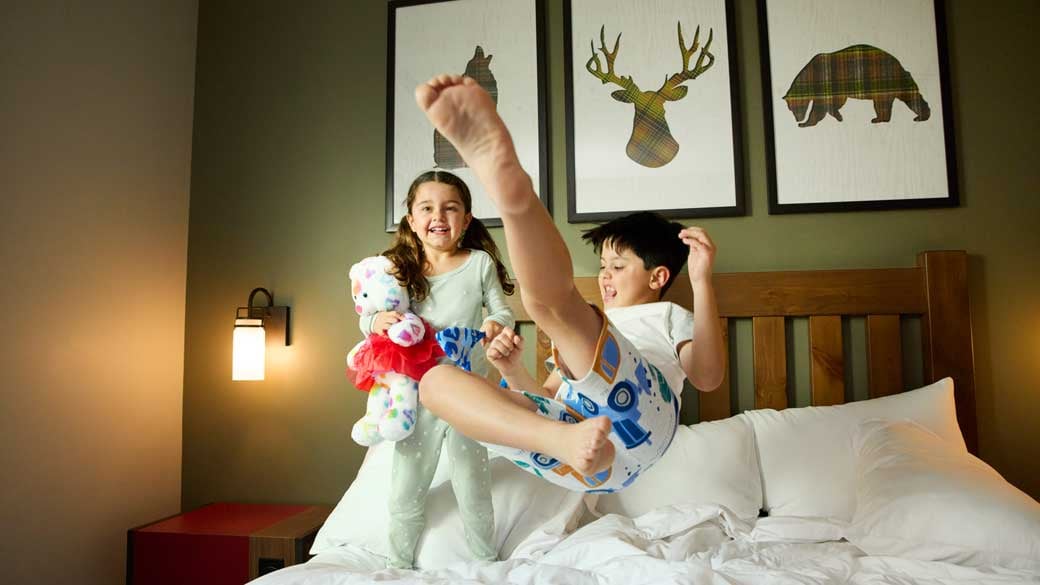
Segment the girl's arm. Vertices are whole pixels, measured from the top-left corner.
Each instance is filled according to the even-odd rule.
[[[515,318],[510,308],[505,294],[498,279],[494,264],[490,256],[486,254],[482,272],[483,305],[487,310],[488,314],[484,321],[485,325],[489,320],[496,322],[502,327],[511,329],[515,327]]]
[[[714,243],[703,229],[696,227],[682,229],[679,236],[690,249],[687,262],[694,302],[694,323],[692,340],[680,347],[679,356],[682,369],[692,384],[700,390],[709,391],[716,389],[722,383],[725,366],[724,351],[716,301],[711,281],[715,249]]]
[[[364,336],[368,336],[372,333],[372,329],[373,323],[376,317],[376,314],[369,315],[361,315],[359,321],[359,326],[361,331]]]
[[[360,329],[365,336],[374,333],[385,336],[388,329],[404,317],[402,313],[395,311],[378,312],[371,315],[361,315],[359,322]]]

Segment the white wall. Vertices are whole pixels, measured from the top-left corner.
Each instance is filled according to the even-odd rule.
[[[188,208],[196,38],[197,0],[99,0],[88,2],[43,0],[0,3],[0,300],[0,552],[0,583],[120,583],[124,579],[126,529],[180,511],[184,329]]]

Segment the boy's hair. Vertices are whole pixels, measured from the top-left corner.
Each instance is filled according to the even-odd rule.
[[[382,253],[391,260],[395,268],[393,274],[401,285],[407,288],[410,299],[413,303],[422,301],[429,295],[430,285],[424,274],[424,269],[427,262],[421,241],[405,219],[399,222],[392,246]],[[459,244],[460,248],[478,249],[488,253],[494,261],[498,278],[506,295],[513,295],[514,287],[500,258],[498,249],[486,227],[479,219],[473,217]],[[458,191],[466,213],[472,213],[472,200],[468,186],[458,176],[445,171],[433,170],[422,173],[411,183],[406,196],[405,207],[409,215],[420,185],[429,182],[442,183],[453,187]]]
[[[631,214],[610,221],[600,226],[585,231],[582,236],[585,241],[592,243],[597,254],[600,254],[604,246],[608,246],[619,252],[629,250],[642,260],[646,269],[651,270],[658,266],[665,266],[669,271],[669,279],[661,290],[662,296],[668,289],[685,263],[689,252],[688,248],[677,236],[684,226],[678,222],[670,221],[657,213],[644,211]]]

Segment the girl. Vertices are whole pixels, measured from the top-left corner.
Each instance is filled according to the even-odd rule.
[[[429,171],[418,176],[410,186],[406,200],[407,214],[398,227],[392,246],[382,254],[393,262],[397,279],[408,289],[413,311],[439,330],[455,326],[482,330],[485,346],[505,328],[514,327],[514,318],[504,297],[515,289],[509,280],[495,244],[485,226],[471,214],[472,204],[469,189],[459,177],[444,171]],[[492,561],[498,556],[493,538],[493,520],[487,452],[483,446],[457,432],[420,405],[416,433],[396,443],[390,496],[389,567],[412,568],[416,543],[424,526],[424,503],[438,462],[442,443],[446,443],[453,464],[452,483],[467,534],[467,542],[475,559]],[[403,316],[391,310],[361,320],[363,332],[382,334]],[[472,355],[472,372],[487,376],[487,361],[481,351]]]

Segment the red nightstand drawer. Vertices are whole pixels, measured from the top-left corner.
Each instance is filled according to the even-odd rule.
[[[323,506],[299,506],[217,503],[183,514],[132,529],[128,533],[127,568],[127,584],[135,585],[240,585],[274,568],[304,562],[308,557],[307,552],[315,534],[331,510]]]

